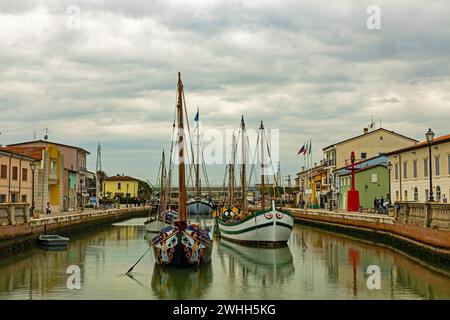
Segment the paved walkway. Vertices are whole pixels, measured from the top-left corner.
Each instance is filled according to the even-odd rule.
[[[127,209],[125,205],[118,208],[114,208],[116,207],[104,209],[97,209],[87,208],[83,210],[83,213],[80,208],[76,211],[70,211],[54,212],[50,214],[42,213],[39,214],[39,218],[31,218],[31,221],[45,220],[60,217],[70,216],[74,216],[82,214],[91,214],[100,213],[111,212],[123,209]],[[151,208],[151,206],[145,206],[137,207],[131,206],[128,208],[132,210],[129,211],[140,210],[147,210]]]

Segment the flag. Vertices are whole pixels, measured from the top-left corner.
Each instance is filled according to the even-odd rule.
[[[297,154],[298,155],[304,152],[305,148],[305,144],[303,144],[303,145],[300,149]]]
[[[309,150],[308,151],[310,156],[312,153],[312,140],[311,138],[309,146]]]
[[[197,112],[194,119],[195,122],[199,121],[199,111],[197,111]]]
[[[308,151],[309,147],[308,149],[308,143],[306,143],[306,145],[303,155],[307,155]]]

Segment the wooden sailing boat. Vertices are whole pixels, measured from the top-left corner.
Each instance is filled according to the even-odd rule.
[[[207,228],[203,229],[197,224],[188,224],[187,219],[187,202],[184,153],[185,147],[184,125],[183,114],[184,110],[183,105],[183,86],[180,73],[178,73],[178,94],[177,111],[178,133],[178,179],[179,187],[178,212],[179,218],[175,221],[173,226],[169,226],[163,229],[151,242],[156,263],[163,265],[184,266],[204,264],[210,262],[213,242],[211,233]]]
[[[147,219],[144,223],[147,232],[156,233],[160,232],[165,226],[173,224],[173,216],[170,209],[166,211],[167,205],[168,196],[167,187],[167,175],[165,163],[165,154],[163,149],[161,162],[160,167],[160,191],[159,204],[157,213],[156,217],[151,217]]]
[[[203,166],[203,158],[200,154],[200,141],[199,114],[199,110],[197,109],[196,121],[196,126],[195,130],[196,134],[196,155],[194,159],[195,169],[195,190],[194,197],[188,200],[187,205],[188,214],[191,219],[193,218],[198,220],[201,218],[211,218],[212,214],[213,207],[213,203],[210,197],[206,197],[202,196],[200,177],[200,169],[201,163]]]
[[[261,123],[258,140],[261,147],[261,210],[252,212],[248,210],[247,195],[246,168],[246,143],[245,124],[242,116],[241,123],[241,146],[242,156],[241,177],[242,199],[239,214],[222,214],[218,220],[218,224],[221,236],[222,237],[231,241],[251,245],[270,246],[270,247],[286,245],[292,231],[294,220],[288,211],[283,211],[275,207],[275,203],[273,200],[270,208],[266,210],[265,201],[264,158],[264,143],[265,133],[263,124]]]

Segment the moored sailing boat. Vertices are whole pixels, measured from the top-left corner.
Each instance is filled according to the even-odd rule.
[[[261,147],[261,210],[252,212],[248,210],[247,197],[246,170],[246,152],[245,144],[246,140],[244,119],[242,117],[241,124],[241,133],[242,143],[241,141],[242,155],[241,178],[242,197],[241,206],[238,214],[230,214],[228,215],[222,214],[218,220],[218,224],[221,236],[228,240],[244,244],[253,245],[270,246],[272,247],[286,245],[292,230],[294,221],[289,212],[276,208],[274,200],[271,204],[271,208],[266,209],[265,204],[264,155],[264,147],[263,140],[265,136],[264,128],[261,121],[260,133],[258,137]]]
[[[195,118],[196,126],[195,130],[196,136],[196,155],[194,159],[195,173],[195,192],[193,197],[187,201],[187,207],[188,213],[190,218],[198,220],[201,218],[211,218],[212,214],[213,207],[213,203],[210,197],[202,196],[200,176],[200,169],[201,163],[203,166],[203,158],[200,151],[200,139],[199,116],[199,111],[197,108],[197,113]]]
[[[173,223],[173,219],[170,213],[166,211],[167,203],[167,196],[168,198],[166,184],[167,179],[166,175],[165,158],[165,154],[163,149],[161,162],[160,167],[160,189],[158,210],[155,217],[149,217],[144,223],[147,232],[156,233],[160,232],[165,226]]]
[[[184,155],[185,146],[184,125],[183,115],[184,111],[183,106],[183,85],[181,79],[180,73],[178,73],[178,94],[177,111],[178,133],[178,181],[179,185],[178,214],[178,220],[175,221],[173,226],[169,226],[163,229],[151,242],[156,262],[161,265],[187,266],[204,264],[210,262],[213,242],[211,233],[207,228],[203,229],[197,224],[188,224],[187,219],[187,201]]]

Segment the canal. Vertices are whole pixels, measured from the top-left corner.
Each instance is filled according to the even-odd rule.
[[[226,299],[450,299],[450,277],[435,268],[416,261],[395,250],[311,227],[295,225],[288,247],[279,249],[261,249],[244,247],[217,239],[214,244],[212,265],[198,269],[164,270],[155,265],[151,250],[136,267],[131,278],[124,274],[149,247],[142,219],[131,220],[72,236],[67,251],[46,251],[37,247],[30,248],[15,255],[0,258],[0,299]],[[369,289],[367,285],[367,268],[372,265],[379,266],[381,273],[381,289]],[[81,289],[68,289],[67,280],[70,275],[66,273],[67,268],[74,265],[80,267]]]

